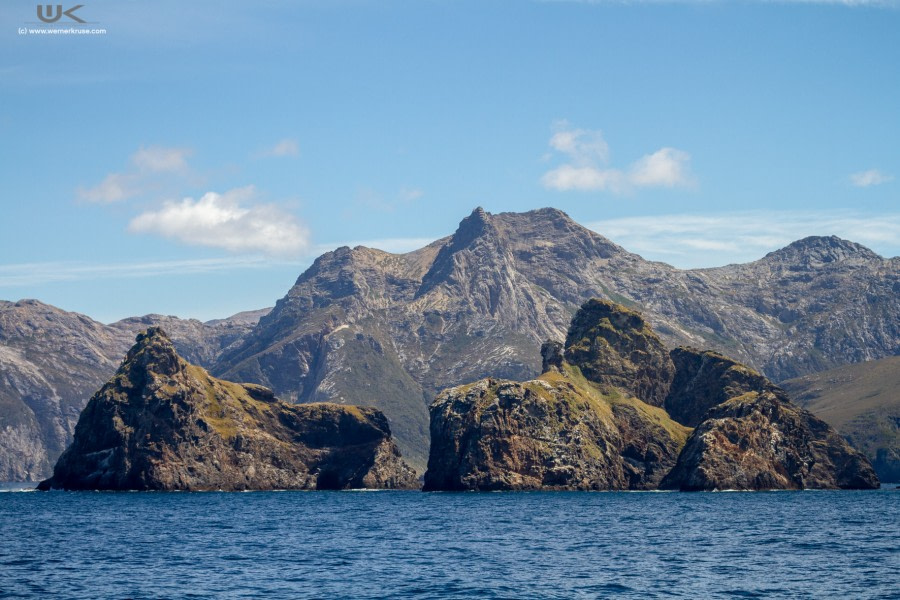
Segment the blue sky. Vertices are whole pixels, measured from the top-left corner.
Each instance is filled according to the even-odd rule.
[[[32,2],[7,0],[0,10],[0,299],[35,298],[106,321],[153,312],[208,319],[273,304],[320,252],[347,243],[407,251],[451,232],[476,205],[495,213],[553,206],[644,257],[690,268],[753,260],[802,236],[835,234],[865,244],[886,257],[900,255],[900,5],[896,2],[613,2],[447,1],[169,2],[97,1],[76,10],[86,26],[65,18],[52,26],[39,24]],[[70,25],[106,29],[104,35],[40,35],[27,29]]]

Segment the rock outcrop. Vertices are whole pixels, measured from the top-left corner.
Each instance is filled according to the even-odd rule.
[[[830,426],[807,411],[791,404],[783,392],[777,391],[751,392],[729,399],[710,410],[688,439],[675,467],[662,483],[663,488],[689,491],[706,490],[834,489],[870,489],[879,487],[879,481],[869,461],[859,452],[850,447]]]
[[[578,366],[587,379],[604,388],[623,390],[653,406],[663,406],[674,375],[675,369],[666,347],[640,314],[615,303],[598,299],[592,299],[584,303],[571,322],[565,344],[565,359],[570,363]]]
[[[320,403],[297,406],[280,403],[271,391],[258,385],[233,383],[215,379],[204,370],[181,359],[163,330],[154,326],[139,336],[115,376],[90,399],[77,424],[73,443],[59,458],[51,478],[40,483],[39,489],[162,490],[334,489],[351,488],[408,488],[416,485],[414,473],[401,459],[384,415],[375,409]]]
[[[88,399],[116,370],[118,362],[132,344],[135,335],[149,326],[162,324],[169,333],[179,353],[193,363],[208,366],[223,349],[248,333],[266,310],[241,313],[229,318],[205,323],[196,320],[154,315],[133,318],[105,325],[80,314],[66,311],[34,300],[22,300],[15,303],[0,301],[0,481],[38,481],[49,476],[58,457],[71,442],[78,418]]]
[[[666,410],[673,419],[686,426],[695,427],[701,422],[708,410],[731,398],[750,392],[775,391],[775,386],[764,376],[730,358],[713,351],[702,351],[692,348],[679,347],[671,351],[670,355],[675,368],[675,375],[665,399],[664,406]]]
[[[690,429],[675,422],[660,408],[673,374],[672,364],[662,344],[639,314],[609,302],[592,299],[574,316],[564,351],[558,343],[548,342],[541,347],[545,371],[539,378],[521,383],[489,379],[443,391],[431,406],[431,450],[425,478],[425,490],[577,489],[582,490],[626,490],[655,489],[676,460]]]
[[[639,313],[606,301],[589,300],[573,318],[565,348],[548,341],[540,348],[545,372],[537,379],[520,383],[489,378],[442,392],[431,406],[431,451],[425,478],[425,490],[590,489],[746,489],[871,488],[879,484],[868,460],[845,443],[826,423],[790,403],[784,392],[758,373],[720,354],[680,347],[667,355],[661,343]]]

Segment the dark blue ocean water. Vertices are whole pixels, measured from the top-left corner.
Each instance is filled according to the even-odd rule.
[[[0,493],[0,597],[109,598],[707,598],[759,597],[838,598],[900,598],[900,490],[867,492],[685,493],[475,493],[363,492],[183,493]]]

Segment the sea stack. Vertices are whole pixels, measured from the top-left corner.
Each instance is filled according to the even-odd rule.
[[[39,485],[39,489],[98,490],[235,490],[377,488],[417,488],[416,475],[401,458],[384,414],[373,408],[324,403],[293,405],[279,402],[269,389],[255,385],[233,383],[211,377],[205,370],[181,360],[163,329],[152,327],[139,336],[115,375],[90,399],[77,424],[73,442],[57,461],[53,476]]]
[[[843,488],[872,489],[880,484],[868,460],[821,420],[791,403],[786,394],[761,374],[721,354],[681,347],[669,352],[639,313],[605,300],[586,301],[574,317],[564,346],[548,341],[541,349],[544,373],[534,380],[521,383],[491,378],[444,390],[430,407],[432,444],[425,480],[425,490],[578,489],[678,489],[682,490]]]

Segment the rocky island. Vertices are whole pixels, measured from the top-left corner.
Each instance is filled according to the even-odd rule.
[[[415,472],[402,460],[385,416],[378,409],[328,403],[293,405],[280,402],[269,389],[253,384],[239,384],[213,378],[206,371],[183,360],[161,328],[153,326],[139,336],[115,375],[91,398],[78,420],[72,445],[59,458],[52,477],[40,483],[39,489],[98,490],[256,490],[281,489],[418,488]]]
[[[691,490],[738,489],[876,488],[879,482],[869,462],[820,419],[792,404],[783,392],[762,375],[718,353],[679,348],[669,352],[639,313],[611,302],[595,299],[584,303],[573,319],[564,345],[548,341],[542,348],[543,372],[537,379],[520,383],[490,378],[443,391],[430,407],[432,445],[425,480],[425,490],[605,489],[624,490],[661,488]]]

